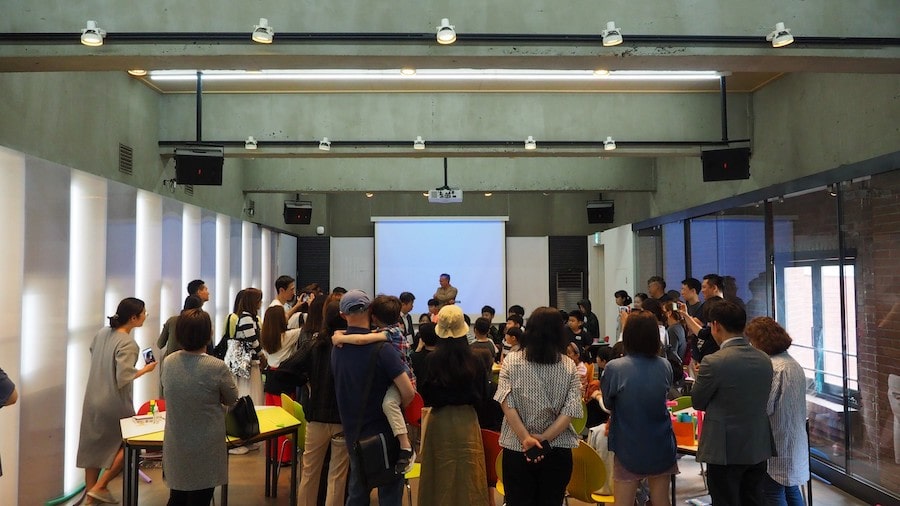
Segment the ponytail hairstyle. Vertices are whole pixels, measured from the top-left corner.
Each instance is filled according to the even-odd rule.
[[[623,298],[624,303],[623,306],[629,306],[633,303],[632,299],[627,292],[628,291],[623,290],[619,290],[614,293],[614,297],[619,298],[619,297]]]
[[[109,324],[111,328],[116,329],[126,324],[133,317],[140,315],[145,310],[145,303],[141,300],[133,297],[129,297],[122,300],[117,307],[116,313],[108,318]]]

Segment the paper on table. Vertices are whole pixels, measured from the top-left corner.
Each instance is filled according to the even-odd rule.
[[[156,432],[164,431],[165,425],[165,412],[160,412],[157,420],[155,423],[150,415],[138,415],[131,417],[120,419],[120,426],[123,439],[127,439]]]

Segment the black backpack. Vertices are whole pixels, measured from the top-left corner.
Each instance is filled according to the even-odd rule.
[[[236,325],[238,319],[236,314],[232,313],[227,316],[225,327],[225,332],[219,342],[211,350],[208,354],[223,361],[228,348],[228,340],[234,337]]]

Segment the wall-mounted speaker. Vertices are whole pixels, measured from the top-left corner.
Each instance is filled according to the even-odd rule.
[[[703,151],[701,155],[704,182],[736,180],[750,179],[750,148],[746,147],[741,148],[736,148],[709,150]]]
[[[310,224],[311,220],[312,210],[311,202],[307,201],[285,201],[283,213],[285,224]]]
[[[601,223],[614,223],[614,202],[610,200],[587,201],[587,211],[588,223],[592,224]]]
[[[220,146],[191,146],[183,148],[176,148],[175,157],[176,180],[177,184],[190,185],[222,185],[222,171],[224,160],[224,148]]]

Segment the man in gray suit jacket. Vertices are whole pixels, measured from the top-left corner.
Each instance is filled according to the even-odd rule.
[[[706,410],[697,456],[698,460],[708,464],[708,486],[714,506],[764,505],[764,500],[761,485],[766,474],[766,460],[774,454],[774,444],[766,409],[773,376],[771,361],[765,354],[753,348],[742,335],[746,321],[746,312],[734,302],[718,301],[710,309],[708,316],[713,337],[720,347],[719,351],[705,357],[701,364],[691,395],[694,409]]]

